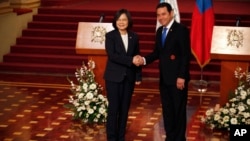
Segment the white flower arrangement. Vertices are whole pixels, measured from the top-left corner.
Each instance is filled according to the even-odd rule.
[[[214,108],[210,108],[205,112],[205,116],[202,116],[201,119],[202,123],[209,125],[211,129],[222,129],[222,128],[230,130],[230,125],[250,125],[250,72],[246,71],[247,72],[242,72],[242,68],[238,67],[237,67],[235,71],[235,76],[238,80],[238,87],[236,88],[234,93],[229,100],[223,107],[219,107],[218,105]]]
[[[73,119],[78,119],[85,123],[93,123],[93,122],[97,123],[106,122],[108,102],[106,97],[102,95],[103,87],[96,82],[95,81],[95,76],[93,70],[95,67],[95,63],[92,59],[88,61],[88,66],[87,66],[83,63],[82,67],[81,68],[76,70],[75,75],[77,80],[79,84],[78,85],[74,84],[74,82],[68,79],[71,85],[71,90],[73,94],[73,95],[70,96],[69,100],[69,104],[66,104],[65,107],[70,109],[71,110],[73,115]]]

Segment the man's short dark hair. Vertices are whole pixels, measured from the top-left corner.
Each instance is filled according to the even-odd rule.
[[[169,13],[173,10],[171,5],[169,3],[163,2],[164,3],[159,3],[156,8],[156,9],[166,7],[168,12],[169,12]]]

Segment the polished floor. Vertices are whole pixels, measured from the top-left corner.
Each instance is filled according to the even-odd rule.
[[[71,113],[68,109],[64,108],[64,105],[68,103],[69,97],[73,93],[69,90],[70,86],[67,81],[66,76],[62,75],[54,76],[48,75],[26,74],[12,74],[0,73],[0,140],[3,141],[106,141],[105,124],[82,124],[77,121],[73,121]],[[163,129],[160,99],[157,87],[158,85],[157,80],[144,80],[142,85],[136,88],[132,100],[127,127],[126,141],[163,141],[166,137]],[[200,121],[200,116],[202,116],[207,108],[212,107],[219,101],[218,87],[218,83],[209,82],[208,91],[201,95],[192,87],[192,83],[191,81],[187,108],[188,114],[187,139],[189,141],[228,141],[228,133],[223,131],[213,131],[205,127]]]

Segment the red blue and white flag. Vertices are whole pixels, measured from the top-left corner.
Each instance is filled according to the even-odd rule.
[[[191,44],[192,52],[196,59],[200,67],[202,68],[209,63],[210,59],[210,51],[211,47],[212,35],[214,23],[214,13],[213,9],[212,2],[211,0],[196,0],[192,16],[191,33],[190,38],[191,36]]]

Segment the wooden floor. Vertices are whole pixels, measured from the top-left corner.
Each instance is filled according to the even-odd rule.
[[[53,76],[49,75],[27,74],[6,74],[0,73],[0,140],[3,141],[106,141],[105,124],[82,124],[77,121],[72,120],[71,112],[67,109],[64,108],[64,104],[68,103],[68,96],[71,95],[70,87],[64,75]],[[132,104],[129,113],[129,119],[127,125],[127,132],[126,137],[127,141],[163,141],[166,136],[164,132],[163,125],[160,100],[157,80],[144,80],[142,85],[136,88],[132,100]],[[208,91],[200,97],[201,95],[192,88],[192,83],[190,83],[190,88],[187,107],[188,115],[187,140],[190,141],[224,141],[229,140],[227,132],[210,130],[200,123],[200,116],[203,115],[206,109],[215,105],[219,101],[218,88],[218,84],[211,82],[208,88]]]

